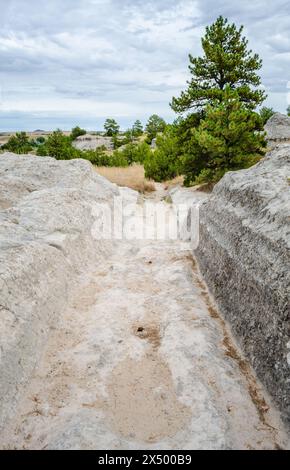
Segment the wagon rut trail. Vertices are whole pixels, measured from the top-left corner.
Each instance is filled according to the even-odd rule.
[[[287,439],[277,413],[232,338],[229,329],[219,314],[200,275],[189,242],[153,240],[123,241],[116,242],[114,252],[91,272],[82,274],[78,287],[65,311],[59,313],[59,326],[52,331],[42,358],[19,405],[16,418],[6,429],[1,441],[3,448],[46,449],[262,449],[286,448]],[[157,194],[151,197],[151,202],[159,203],[160,198]]]

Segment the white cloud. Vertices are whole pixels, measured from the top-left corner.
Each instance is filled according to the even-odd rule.
[[[174,117],[168,105],[172,97],[185,88],[188,77],[188,52],[197,55],[201,53],[200,40],[206,25],[222,14],[238,24],[244,23],[251,47],[264,59],[263,82],[269,95],[268,104],[281,111],[285,110],[287,88],[290,66],[290,43],[289,30],[290,8],[288,1],[278,0],[271,4],[265,0],[247,0],[237,3],[230,0],[67,0],[58,1],[30,0],[0,0],[2,23],[0,33],[0,86],[2,90],[2,103],[0,107],[0,130],[6,127],[27,128],[27,122],[35,122],[29,119],[29,115],[43,119],[36,127],[50,126],[55,115],[55,127],[62,123],[69,127],[78,120],[95,125],[110,115],[120,118],[121,126],[126,127],[137,118],[146,119],[150,113],[159,113],[169,120]]]

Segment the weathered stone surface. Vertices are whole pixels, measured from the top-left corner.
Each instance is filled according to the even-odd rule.
[[[266,158],[250,169],[228,173],[216,186],[210,199],[201,206],[200,219],[200,243],[196,253],[203,274],[222,312],[231,325],[242,347],[257,373],[278,404],[285,420],[290,424],[290,365],[289,360],[290,321],[289,290],[290,280],[290,145],[284,144],[272,151]]]
[[[0,159],[1,184],[7,189],[7,198],[2,190],[2,199],[9,207],[1,212],[0,277],[1,281],[0,341],[2,356],[0,363],[1,449],[176,449],[262,449],[289,448],[289,440],[275,410],[241,354],[209,296],[191,253],[191,244],[180,239],[155,239],[150,236],[155,217],[145,217],[147,239],[115,239],[113,250],[107,242],[93,241],[90,233],[92,204],[96,201],[109,202],[118,192],[117,188],[96,175],[86,161],[59,162],[46,158],[7,155]],[[123,214],[128,229],[143,220],[144,200],[134,191],[123,188],[119,192],[123,199]],[[157,192],[151,200],[160,215],[160,205],[171,212],[170,217],[159,219],[166,230],[176,211],[176,206],[163,201],[165,189],[157,184]],[[183,196],[180,187],[172,196],[176,204],[189,202],[197,192],[186,190]]]
[[[0,156],[0,339],[0,429],[13,411],[21,392],[38,360],[50,330],[60,316],[78,274],[92,263],[96,264],[111,249],[107,242],[98,242],[90,235],[93,222],[92,207],[96,201],[111,201],[114,195],[119,193],[117,187],[98,175],[87,161],[82,160],[64,161],[59,162],[52,158],[41,158],[33,156],[18,156],[7,153]]]
[[[190,206],[194,203],[195,205],[200,203],[205,200],[209,197],[208,193],[204,192],[205,191],[200,191],[198,187],[184,188],[178,185],[168,190],[168,195],[172,202],[177,205],[184,204]]]
[[[81,150],[94,150],[103,146],[108,150],[113,150],[113,145],[112,138],[110,137],[100,136],[96,136],[87,134],[83,136],[80,136],[73,142],[73,146],[78,149]]]
[[[290,117],[287,116],[280,113],[275,113],[268,121],[265,126],[265,130],[267,134],[267,138],[271,147],[277,143],[290,140]]]
[[[0,448],[48,449],[151,449],[155,452],[160,449],[262,449],[289,448],[289,440],[277,415],[246,363],[240,368],[240,353],[209,297],[192,256],[190,244],[181,240],[123,239],[116,243],[113,253],[92,269],[82,274],[70,300],[62,311],[57,328],[51,332],[44,353],[33,374],[16,413],[0,435]],[[138,218],[144,202],[140,200],[135,213],[131,212],[132,219]],[[174,211],[174,207],[164,202],[155,202],[162,205]],[[153,219],[148,216],[146,224],[149,229]],[[129,198],[134,201],[134,191]]]

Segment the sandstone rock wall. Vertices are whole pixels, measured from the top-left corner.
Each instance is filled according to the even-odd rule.
[[[91,230],[94,219],[92,215],[92,206],[95,202],[104,201],[111,203],[113,196],[119,193],[118,188],[97,174],[89,162],[83,160],[57,161],[52,158],[29,156],[18,156],[7,153],[0,156],[0,349],[0,429],[12,414],[22,390],[39,358],[50,330],[54,327],[80,272],[91,264],[100,263],[111,248],[110,242],[93,240]]]
[[[287,116],[280,113],[275,113],[267,122],[265,126],[265,130],[267,134],[268,146],[271,148],[280,143],[286,142],[290,142],[290,117]]]
[[[210,199],[201,206],[200,217],[200,243],[196,253],[201,268],[209,287],[225,317],[230,323],[235,334],[261,380],[265,384],[279,406],[286,421],[290,424],[290,308],[289,304],[290,288],[290,145],[283,144],[269,153],[266,158],[250,169],[227,173],[216,186]]]
[[[104,146],[107,150],[113,150],[114,146],[113,147],[113,142],[111,137],[99,136],[95,136],[86,134],[86,135],[78,137],[73,143],[74,147],[80,150],[96,150],[96,149]]]

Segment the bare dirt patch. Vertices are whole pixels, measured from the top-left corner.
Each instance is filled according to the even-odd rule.
[[[161,343],[160,331],[157,325],[134,325],[134,331],[137,337],[141,339],[146,340],[152,345],[154,349],[158,349]]]
[[[129,358],[119,363],[112,373],[108,386],[109,395],[108,406],[108,417],[114,430],[127,438],[153,443],[163,438],[174,436],[190,420],[190,409],[178,401],[170,369],[166,363],[157,355],[147,355],[139,361]]]

